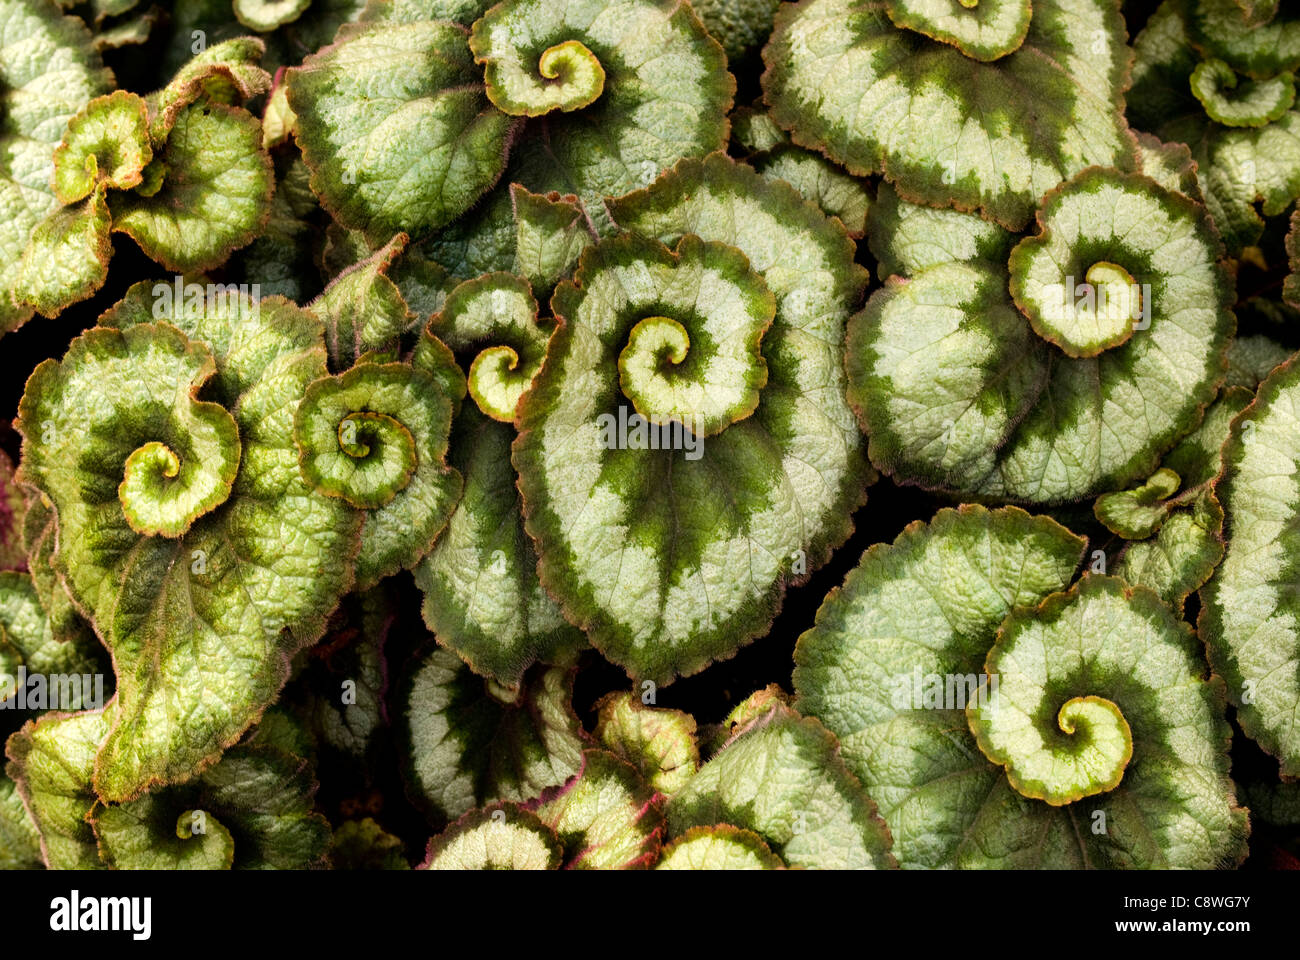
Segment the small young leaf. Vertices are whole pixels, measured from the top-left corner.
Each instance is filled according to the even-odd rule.
[[[1238,43],[1244,29],[1241,13],[1227,0],[1198,0],[1194,3],[1162,3],[1136,38],[1133,87],[1128,96],[1129,114],[1135,127],[1155,133],[1164,141],[1189,145],[1204,199],[1230,253],[1234,255],[1258,241],[1265,225],[1259,214],[1270,217],[1283,213],[1300,194],[1300,113],[1289,109],[1262,126],[1230,127],[1224,122],[1258,121],[1277,113],[1276,105],[1290,96],[1291,77],[1271,69],[1255,81],[1239,80],[1225,97],[1220,87],[1238,72],[1246,72],[1243,62],[1220,50],[1204,60],[1193,43],[1196,27],[1190,22],[1208,12],[1222,22],[1210,32]],[[1238,102],[1242,97],[1266,100],[1263,110]]]
[[[518,184],[512,184],[509,189],[515,217],[516,239],[514,271],[527,280],[535,291],[550,292],[559,281],[570,273],[583,250],[593,242],[593,236],[580,201],[574,196],[562,196],[554,193],[544,196],[532,193]]]
[[[306,308],[324,321],[331,369],[342,372],[354,364],[361,355],[370,351],[390,350],[397,346],[399,337],[412,327],[415,319],[397,285],[389,276],[395,262],[407,247],[408,239],[405,234],[398,234],[378,250],[339,273],[319,296]]]
[[[372,819],[367,817],[360,820],[349,820],[339,826],[334,832],[330,855],[331,864],[335,870],[410,870],[410,865],[406,859],[401,840],[383,829]]]
[[[1294,79],[1290,73],[1285,73],[1263,80],[1241,82],[1233,69],[1222,61],[1208,60],[1198,64],[1191,77],[1191,88],[1212,120],[1233,127],[1260,127],[1279,119],[1288,111],[1295,101]]]
[[[51,183],[54,166],[53,154],[64,135],[67,123],[93,99],[113,87],[113,74],[104,67],[86,26],[79,18],[63,16],[53,0],[14,0],[6,4],[4,42],[0,49],[0,74],[5,78],[0,96],[5,123],[0,136],[0,151],[9,159],[0,175],[0,251],[0,335],[17,328],[32,316],[32,309],[12,299],[22,256],[34,228],[58,206]]]
[[[55,151],[53,181],[55,197],[60,204],[68,205],[88,197],[100,183],[120,191],[141,184],[143,170],[152,159],[147,106],[142,98],[124,91],[118,91],[107,96],[96,98],[71,120],[62,142]]]
[[[440,313],[430,320],[429,330],[455,352],[473,354],[468,373],[468,391],[482,412],[498,421],[513,423],[518,402],[531,387],[545,358],[552,324],[538,322],[538,306],[527,281],[507,273],[494,273],[460,284],[448,296]]]
[[[879,869],[897,866],[890,852],[890,835],[869,797],[841,760],[835,738],[815,719],[803,718],[790,708],[777,703],[743,728],[671,798],[667,811],[670,836],[680,837],[693,827],[726,822],[756,833],[790,866],[826,869]]]
[[[1178,474],[1167,468],[1161,468],[1142,485],[1132,490],[1106,494],[1098,498],[1094,506],[1096,517],[1105,527],[1120,536],[1132,540],[1142,540],[1158,532],[1172,505],[1164,503],[1177,492],[1182,482]]]
[[[613,692],[596,704],[598,714],[594,738],[608,749],[635,765],[647,782],[666,797],[675,794],[698,769],[700,761],[694,718],[681,711],[645,706],[634,692]]]
[[[581,772],[566,785],[547,792],[536,809],[539,819],[554,831],[563,846],[566,869],[646,869],[658,859],[663,829],[662,801],[660,795],[644,783],[634,767],[602,749],[583,751]]]
[[[308,486],[329,497],[337,497],[365,513],[357,572],[357,587],[364,590],[401,568],[413,566],[431,547],[445,525],[462,491],[462,477],[445,462],[454,403],[432,377],[406,363],[360,363],[340,375],[320,379],[308,386],[294,416],[294,441],[298,448],[303,479]]]
[[[261,32],[268,32],[297,19],[311,4],[311,0],[233,0],[233,10],[240,23],[249,28]]]

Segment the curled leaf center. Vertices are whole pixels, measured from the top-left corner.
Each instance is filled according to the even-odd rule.
[[[323,494],[340,498],[360,509],[374,510],[387,504],[410,484],[419,462],[416,438],[407,422],[419,422],[421,416],[402,389],[410,379],[410,369],[400,364],[384,365],[360,364],[341,376],[320,379],[309,386],[295,416],[295,440],[304,477]]]
[[[485,348],[477,354],[471,364],[468,376],[469,389],[476,402],[484,412],[498,420],[509,422],[513,419],[514,407],[522,393],[526,391],[536,373],[536,366],[531,364],[521,369],[519,353],[512,347],[504,344]]]
[[[208,815],[205,811],[198,809],[188,809],[181,812],[177,818],[175,830],[176,836],[184,841],[197,836],[206,835]]]
[[[485,80],[488,97],[500,110],[509,115],[536,117],[555,111],[570,112],[581,109],[595,102],[603,94],[606,78],[605,71],[596,55],[579,40],[570,39],[551,46],[542,52],[537,63],[537,77],[526,69],[524,52],[516,49],[504,50],[500,56],[480,56],[479,61],[485,63]]]
[[[1233,68],[1221,60],[1209,59],[1197,65],[1189,80],[1191,89],[1212,120],[1230,127],[1261,127],[1279,119],[1291,108],[1295,101],[1295,87],[1293,75],[1287,71],[1266,79],[1242,79]]]
[[[149,536],[181,537],[196,519],[225,500],[230,490],[229,479],[233,474],[235,462],[223,462],[233,455],[237,463],[238,448],[213,445],[212,453],[224,461],[213,469],[204,470],[195,457],[182,458],[168,445],[159,441],[150,441],[135,449],[126,459],[118,495],[124,514],[133,530]]]
[[[655,420],[654,402],[656,397],[655,386],[667,386],[674,374],[674,369],[686,360],[690,346],[689,333],[683,325],[674,319],[660,316],[651,316],[639,321],[629,334],[628,343],[620,354],[618,364],[625,391],[643,417]]]
[[[1088,171],[1051,192],[1040,211],[1041,233],[1023,239],[1009,255],[1010,292],[1036,333],[1072,358],[1091,358],[1122,345],[1153,326],[1155,313],[1169,314],[1169,278],[1198,262],[1192,248],[1173,247],[1195,214],[1177,195],[1141,178],[1104,170]]]
[[[1085,274],[1086,283],[1093,295],[1092,301],[1087,300],[1087,290],[1084,291],[1084,308],[1097,316],[1096,322],[1099,328],[1109,330],[1117,334],[1124,331],[1132,319],[1139,317],[1142,306],[1141,291],[1131,274],[1122,267],[1106,261],[1099,261],[1091,266]]]
[[[723,244],[707,243],[690,234],[682,238],[675,253],[658,244],[629,241],[607,242],[601,258],[591,258],[585,289],[559,291],[553,305],[559,314],[570,313],[580,321],[605,330],[617,366],[621,391],[641,418],[660,427],[676,423],[700,437],[713,436],[754,413],[769,374],[762,350],[762,338],[775,318],[775,298],[741,251]]]
[[[449,295],[441,313],[433,318],[431,329],[454,351],[463,356],[473,353],[467,379],[468,390],[481,411],[497,421],[512,423],[519,400],[530,388],[542,365],[553,324],[539,322],[537,303],[526,280],[506,273],[493,273],[461,284]]]
[[[350,457],[360,460],[372,455],[372,444],[366,440],[382,443],[385,434],[391,435],[402,426],[394,417],[369,411],[357,411],[350,414],[338,424],[339,447]]]

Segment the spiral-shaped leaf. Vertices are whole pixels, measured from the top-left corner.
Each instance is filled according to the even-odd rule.
[[[96,750],[112,727],[113,705],[104,711],[49,715],[27,724],[7,745],[10,775],[17,781],[40,832],[45,862],[53,869],[302,869],[320,861],[329,845],[329,824],[312,809],[315,784],[302,759],[271,747],[247,745],[234,746],[215,764],[184,785],[153,790],[119,805],[99,801],[92,785]]]
[[[622,226],[660,243],[680,244],[677,256],[649,240],[614,239],[587,250],[574,281],[560,285],[552,305],[565,322],[552,340],[545,367],[520,407],[521,433],[514,450],[529,532],[539,544],[541,581],[600,650],[637,676],[662,680],[697,670],[768,628],[788,579],[803,578],[848,531],[848,515],[861,500],[868,475],[843,397],[840,348],[844,319],[865,282],[843,230],[784,184],[765,181],[750,169],[718,156],[684,163],[649,189],[613,205]],[[663,317],[689,329],[692,342],[680,368],[662,370],[664,381],[698,391],[696,353],[709,360],[720,331],[752,344],[757,326],[753,309],[769,296],[776,302],[775,318],[760,342],[767,376],[756,407],[721,396],[694,410],[673,409],[678,392],[648,392],[644,369],[619,371],[633,329],[647,317]],[[709,437],[682,428],[676,417],[688,413],[721,430]],[[673,421],[657,429],[636,413],[627,387],[650,415]],[[744,363],[734,367],[736,378],[761,368],[731,343]]]
[[[1239,82],[1238,76],[1230,66],[1218,60],[1207,60],[1198,65],[1191,75],[1191,89],[1204,107],[1208,116],[1216,122],[1233,127],[1259,127],[1280,119],[1291,107],[1295,100],[1294,78],[1288,72],[1265,80]]]
[[[97,474],[96,499],[119,511],[132,530],[146,537],[182,537],[196,520],[223,504],[230,494],[240,463],[240,437],[235,419],[219,404],[197,400],[197,392],[216,370],[211,351],[168,325],[143,327],[123,333],[109,330],[93,331],[77,341],[65,359],[66,366],[47,361],[32,378],[25,423],[33,441],[23,463],[55,503],[86,499],[85,473]],[[94,455],[102,473],[84,459],[86,410],[100,409],[94,441],[101,445]],[[116,506],[107,498],[116,467]]]
[[[229,750],[216,765],[200,774],[193,782],[153,792],[127,802],[98,809],[90,816],[103,861],[115,869],[304,869],[322,861],[329,844],[330,832],[327,821],[312,809],[316,785],[303,760],[274,749],[240,745]]]
[[[1164,707],[1172,712],[1174,693],[1198,672],[1194,658],[1164,635],[1177,633],[1178,624],[1148,591],[1125,597],[1120,580],[1088,577],[1071,593],[1054,595],[1033,612],[1009,617],[1002,625],[986,664],[985,677],[999,677],[999,686],[965,708],[980,750],[992,761],[1005,766],[1010,783],[1020,794],[1058,806],[1112,790],[1121,783],[1134,752],[1134,733],[1121,705],[1153,712]],[[1124,637],[1124,644],[1106,642],[1117,635]],[[1154,737],[1157,727],[1136,733]],[[1105,696],[1085,692],[1104,689]],[[1179,704],[1188,698],[1179,691]],[[1168,700],[1157,705],[1162,693]]]
[[[459,285],[448,296],[440,313],[431,318],[429,329],[455,352],[472,357],[468,369],[468,391],[480,410],[494,420],[513,424],[517,402],[531,387],[544,359],[553,324],[539,320],[537,303],[526,280],[508,273],[493,273]]]
[[[578,40],[566,40],[544,49],[534,64],[525,62],[527,51],[519,49],[517,31],[519,21],[508,17],[504,10],[497,10],[495,16],[488,15],[476,22],[471,44],[477,62],[485,66],[485,79],[488,98],[503,112],[516,116],[541,116],[555,110],[569,112],[588,106],[597,100],[604,91],[605,73],[598,58]]]
[[[1195,0],[1190,5],[1189,27],[1193,43],[1208,55],[1227,62],[1232,68],[1252,77],[1267,77],[1300,67],[1300,16],[1293,10],[1281,11],[1265,22],[1249,17],[1237,0]]]
[[[568,623],[538,580],[536,549],[525,531],[516,473],[509,457],[514,428],[483,415],[475,404],[467,403],[453,425],[450,462],[464,476],[464,492],[444,531],[426,558],[415,569],[415,581],[424,593],[423,618],[440,642],[453,650],[477,672],[506,684],[518,684],[533,662],[568,663],[587,642],[582,632]]]
[[[485,77],[490,97],[507,62],[514,65],[512,86],[525,82],[541,100],[557,95],[565,106],[545,115],[545,137],[526,134],[512,151],[511,164],[504,179],[538,193],[576,193],[598,223],[608,226],[603,201],[646,185],[680,159],[723,147],[735,81],[726,70],[725,55],[686,4],[667,4],[653,0],[507,0],[475,22],[472,42],[477,58],[487,62]],[[541,59],[554,48],[551,58],[565,65],[563,74],[552,81],[540,74]],[[512,113],[526,106],[501,98]]]
[[[974,209],[1009,228],[1023,229],[1044,192],[1091,165],[1130,167],[1134,160],[1132,143],[1119,109],[1129,59],[1120,12],[1111,0],[1034,0],[1013,0],[984,0],[967,8],[949,0],[896,0],[867,5],[847,0],[803,0],[780,10],[765,56],[764,90],[776,121],[791,132],[796,144],[821,150],[857,176],[883,172],[904,198],[932,205]]]
[[[1146,588],[1130,588],[1114,577],[1090,576],[1064,594],[1083,554],[1084,541],[1054,521],[1012,508],[961,507],[909,526],[894,543],[873,546],[818,612],[816,625],[797,642],[794,680],[800,711],[820,718],[840,739],[845,761],[877,802],[894,838],[894,851],[903,867],[1215,867],[1244,855],[1245,813],[1237,808],[1228,774],[1228,735],[1219,680],[1209,680],[1193,633]]]
[[[869,437],[872,463],[904,481],[1019,501],[1060,502],[1110,490],[1151,474],[1160,454],[1195,426],[1224,374],[1224,354],[1234,327],[1231,278],[1221,260],[1222,248],[1203,208],[1142,176],[1090,170],[1049,194],[1039,215],[1040,233],[1020,241],[1004,267],[1001,257],[1014,236],[968,214],[920,208],[892,197],[885,187],[872,213],[871,241],[883,268],[901,270],[850,323],[847,350],[849,396]]]
[[[413,566],[430,548],[445,525],[461,493],[462,477],[445,462],[454,403],[433,377],[406,363],[379,364],[363,362],[339,375],[316,381],[308,387],[294,417],[294,438],[300,452],[301,471],[307,484],[328,497],[336,497],[366,512],[357,567],[357,584],[363,589],[403,567]]]
[[[1195,24],[1209,10],[1221,23],[1206,27],[1211,34],[1236,44],[1241,40],[1240,11],[1221,0],[1168,0],[1156,10],[1134,42],[1136,54],[1128,112],[1135,127],[1157,134],[1162,140],[1187,144],[1197,165],[1197,177],[1208,208],[1232,255],[1260,240],[1265,218],[1282,214],[1300,194],[1300,113],[1291,107],[1293,82],[1290,72],[1267,71],[1254,78],[1245,61],[1222,50],[1208,49],[1203,58]],[[1259,30],[1259,36],[1261,52],[1270,46]]]
[[[240,736],[275,696],[287,675],[286,653],[320,636],[327,615],[351,581],[360,518],[342,502],[316,493],[302,481],[293,434],[294,412],[309,384],[325,374],[321,324],[283,299],[253,301],[236,289],[179,285],[141,283],[101,319],[107,327],[78,337],[62,363],[47,361],[33,377],[19,409],[25,444],[23,477],[48,497],[57,515],[59,538],[55,563],[70,592],[112,652],[119,689],[113,729],[96,760],[95,787],[107,800],[134,796],[150,784],[186,778]],[[235,425],[241,449],[209,440],[228,434],[233,445]],[[205,379],[203,402],[191,396]],[[226,478],[237,463],[232,486]]]

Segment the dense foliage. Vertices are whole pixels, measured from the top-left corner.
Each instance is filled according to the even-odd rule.
[[[0,864],[6,868],[664,869],[1300,867],[1300,322],[1300,14],[1273,0],[208,0],[0,0],[0,353],[7,375],[0,453]]]

